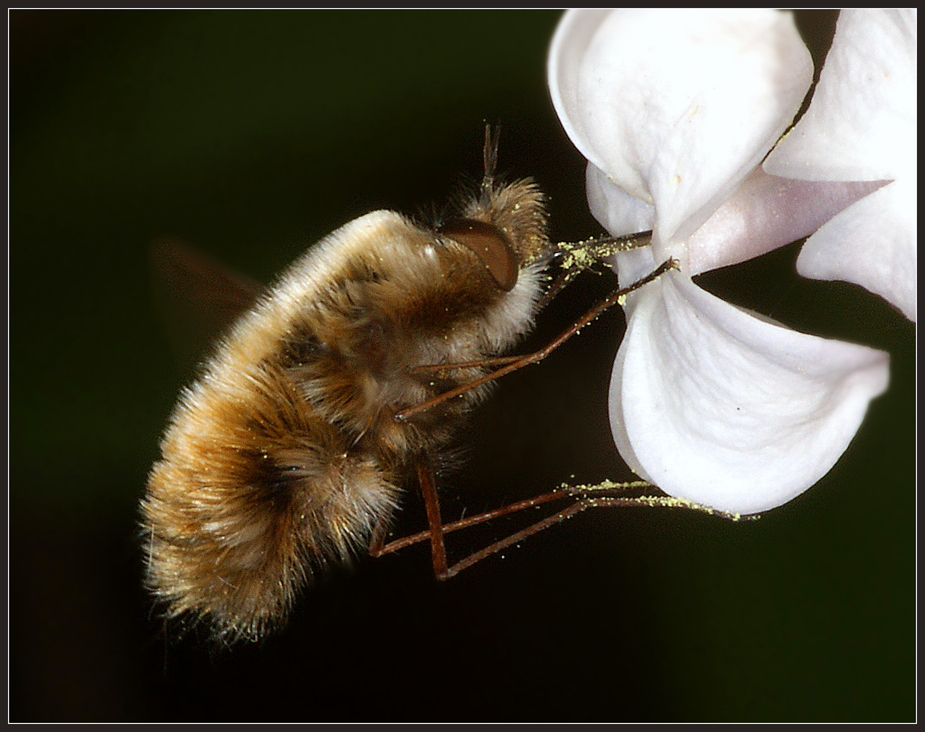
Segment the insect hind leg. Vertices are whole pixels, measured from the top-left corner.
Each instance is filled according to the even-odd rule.
[[[757,515],[745,516],[718,510],[686,500],[665,495],[638,492],[656,488],[645,480],[620,483],[608,481],[592,485],[562,486],[546,493],[489,511],[445,524],[441,523],[438,499],[432,470],[428,463],[419,463],[418,474],[428,516],[428,529],[409,536],[386,543],[384,530],[375,537],[369,553],[377,557],[394,552],[422,541],[430,540],[435,577],[441,580],[450,578],[483,560],[588,509],[621,507],[686,509],[734,521],[758,519]],[[572,502],[557,511],[470,554],[452,564],[448,564],[444,535],[554,501],[568,499]]]

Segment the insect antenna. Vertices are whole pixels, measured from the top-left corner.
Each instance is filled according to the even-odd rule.
[[[491,197],[494,186],[494,179],[497,166],[498,152],[500,140],[500,125],[492,126],[486,122],[485,129],[485,135],[483,147],[483,176],[480,187],[480,195],[482,202],[487,204]]]

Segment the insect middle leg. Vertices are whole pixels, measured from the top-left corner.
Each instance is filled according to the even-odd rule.
[[[540,362],[556,349],[605,311],[622,300],[626,295],[653,281],[670,270],[678,267],[678,260],[668,259],[648,275],[602,299],[567,329],[543,348],[533,353],[519,356],[491,358],[460,364],[436,364],[419,367],[417,371],[437,371],[476,366],[499,366],[496,370],[480,378],[463,384],[424,402],[397,412],[393,418],[398,421],[405,421],[414,415],[468,391],[473,388],[494,380],[526,366]]]

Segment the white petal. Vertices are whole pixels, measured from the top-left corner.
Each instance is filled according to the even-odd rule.
[[[883,297],[897,307],[910,321],[917,321],[917,227],[916,223],[917,187],[914,180],[900,179],[877,191],[840,214],[814,234],[805,244],[796,263],[800,275],[818,279],[836,279],[854,282]]]
[[[755,513],[781,505],[811,486],[833,466],[852,440],[872,399],[887,387],[889,355],[869,348],[805,335],[757,318],[710,295],[679,273],[670,273],[633,296],[628,329],[615,363],[610,396],[612,429],[618,449],[631,468],[670,494],[730,512]]]
[[[652,229],[654,225],[655,211],[653,206],[630,194],[610,181],[606,174],[590,162],[586,172],[586,188],[590,211],[606,230],[613,236],[622,236]]]
[[[808,240],[797,263],[801,275],[821,279],[840,279],[856,283],[887,299],[912,320],[916,321],[917,257],[917,11],[913,9],[845,9],[841,13],[833,42],[808,112],[765,161],[764,168],[773,174],[808,180],[858,180],[893,179],[894,183],[843,212]]]
[[[794,128],[769,156],[763,167],[773,175],[811,180],[863,180],[894,179],[915,171],[917,111],[917,13],[915,9],[846,9],[841,11],[835,35],[809,109]]]
[[[593,165],[605,173],[611,182],[643,201],[656,206],[656,243],[684,239],[705,221],[766,154],[795,114],[811,81],[812,61],[788,13],[768,10],[576,10],[566,13],[553,39],[549,62],[549,82],[554,105],[570,138]]]

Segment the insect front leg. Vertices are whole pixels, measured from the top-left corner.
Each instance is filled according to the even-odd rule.
[[[499,366],[496,370],[482,377],[454,388],[422,403],[398,412],[393,416],[396,421],[405,421],[417,414],[468,391],[473,388],[492,381],[526,366],[540,362],[556,349],[609,308],[623,300],[628,294],[655,280],[670,270],[678,268],[679,264],[676,259],[668,259],[652,272],[634,283],[613,293],[600,301],[562,333],[543,348],[533,353],[520,356],[494,358],[460,364],[436,364],[419,367],[419,370],[451,370],[455,368],[478,366]]]

